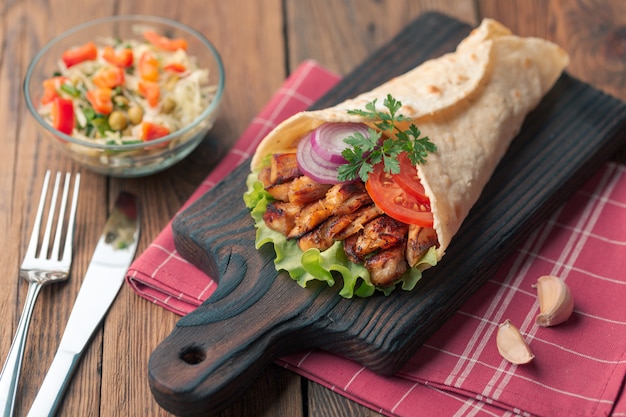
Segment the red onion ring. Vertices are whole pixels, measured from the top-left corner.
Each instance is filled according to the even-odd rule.
[[[325,160],[338,164],[344,164],[347,162],[342,155],[342,151],[350,146],[343,141],[346,137],[352,136],[356,133],[360,133],[367,137],[368,131],[368,125],[357,123],[324,123],[311,134],[311,142],[313,151]]]
[[[312,144],[311,135],[308,135],[302,139],[298,145],[296,157],[301,172],[320,184],[339,184],[337,169],[341,164],[332,163],[324,160],[312,150]]]

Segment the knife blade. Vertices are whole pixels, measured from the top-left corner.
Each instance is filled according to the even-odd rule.
[[[125,278],[126,273],[135,255],[140,231],[139,215],[136,196],[127,192],[121,192],[106,223],[93,255],[69,318],[57,352],[27,416],[51,416],[55,414],[84,349],[117,295]]]

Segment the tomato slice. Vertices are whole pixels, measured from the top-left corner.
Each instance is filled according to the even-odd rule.
[[[157,81],[159,77],[159,64],[157,59],[150,51],[146,51],[141,55],[139,59],[138,66],[139,74],[141,79],[149,81]]]
[[[164,126],[157,124],[149,122],[142,122],[142,136],[143,140],[148,141],[156,139],[165,136],[167,136],[170,132],[168,128]]]
[[[102,57],[108,62],[121,68],[126,68],[131,66],[133,62],[133,54],[132,49],[128,48],[124,48],[117,51],[111,46],[109,45],[104,47]]]
[[[380,209],[392,218],[407,224],[415,224],[424,227],[433,227],[433,216],[430,210],[430,204],[419,199],[402,188],[394,178],[401,174],[395,175],[384,172],[383,163],[375,165],[372,173],[370,173],[366,184],[366,188],[371,198]]]
[[[88,60],[96,60],[98,53],[97,48],[94,42],[89,42],[84,45],[74,48],[65,51],[62,55],[62,59],[68,68],[72,66]]]
[[[47,104],[53,101],[57,97],[59,97],[57,90],[60,86],[62,84],[68,79],[64,76],[56,76],[43,81],[43,85],[44,91],[41,100],[41,104]]]
[[[125,77],[123,69],[118,67],[107,67],[99,70],[94,76],[92,80],[97,87],[104,88],[112,88],[123,85]]]
[[[93,107],[96,112],[102,114],[107,115],[112,112],[113,108],[112,98],[112,90],[109,88],[98,88],[96,89],[87,91],[86,95],[88,100]]]
[[[418,200],[423,203],[429,204],[429,199],[426,195],[425,190],[418,176],[416,167],[412,165],[406,153],[401,153],[398,157],[400,164],[400,173],[394,176],[395,181],[404,191],[413,196]]]
[[[52,124],[54,128],[68,135],[72,133],[74,122],[74,109],[72,100],[59,97],[55,97],[52,102],[51,114]]]
[[[159,101],[160,93],[160,88],[158,83],[152,81],[140,80],[138,84],[138,89],[140,94],[147,100],[150,107],[156,107]]]
[[[182,63],[177,62],[173,62],[164,66],[164,70],[176,73],[183,73],[187,70],[186,66]]]
[[[161,49],[169,51],[175,51],[181,49],[185,50],[188,48],[188,44],[185,39],[179,38],[174,39],[159,35],[159,34],[154,31],[150,30],[146,30],[143,34],[144,38],[155,46]]]

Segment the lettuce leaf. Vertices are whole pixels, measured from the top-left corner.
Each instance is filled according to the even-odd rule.
[[[374,294],[376,290],[382,291],[385,295],[389,295],[397,286],[377,287],[371,282],[369,273],[363,265],[351,263],[345,254],[342,242],[335,242],[329,249],[322,251],[313,248],[303,252],[299,247],[294,239],[289,240],[281,233],[268,228],[263,220],[267,204],[273,200],[270,194],[266,192],[262,184],[258,179],[258,172],[252,172],[247,179],[247,192],[242,197],[255,222],[256,234],[255,249],[269,243],[273,244],[276,255],[274,263],[277,271],[284,270],[303,288],[312,280],[324,281],[330,286],[334,286],[337,278],[341,278],[343,284],[339,292],[342,297],[351,298],[355,295],[359,297],[368,297]],[[431,247],[429,251],[419,261],[417,265],[405,273],[398,282],[403,290],[409,291],[413,289],[422,276],[422,271],[429,266],[435,266],[437,262],[435,248]]]

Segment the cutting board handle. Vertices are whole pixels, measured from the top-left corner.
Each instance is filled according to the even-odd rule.
[[[157,348],[150,357],[149,366],[149,378],[151,389],[156,399],[163,407],[180,415],[187,415],[185,411],[208,412],[219,408],[219,402],[236,397],[241,389],[245,388],[257,376],[258,370],[266,366],[276,357],[271,346],[280,338],[279,325],[267,327],[267,320],[262,327],[257,321],[254,326],[250,326],[250,317],[244,306],[230,305],[222,303],[209,302],[197,309],[192,315],[182,319],[173,331]],[[265,313],[257,311],[254,313],[262,317]],[[221,300],[231,299],[227,297]]]
[[[257,378],[264,368],[280,356],[316,346],[322,333],[329,329],[321,316],[336,304],[336,295],[318,297],[326,286],[315,284],[303,289],[286,275],[276,273],[273,263],[266,260],[274,257],[271,245],[267,245],[259,251],[254,250],[254,230],[250,227],[247,210],[229,210],[235,217],[228,219],[229,227],[220,232],[216,229],[206,230],[191,227],[201,239],[211,239],[211,252],[193,250],[198,257],[196,261],[211,271],[210,276],[219,277],[219,287],[204,304],[180,320],[173,331],[153,352],[148,363],[150,387],[155,398],[161,406],[181,416],[206,415],[216,412],[242,393],[249,384]],[[233,233],[233,224],[236,230],[241,212],[245,217],[247,226],[242,234]],[[204,218],[203,209],[199,209],[198,220]],[[311,309],[312,304],[322,305],[322,309]],[[179,247],[190,242],[177,241]]]

